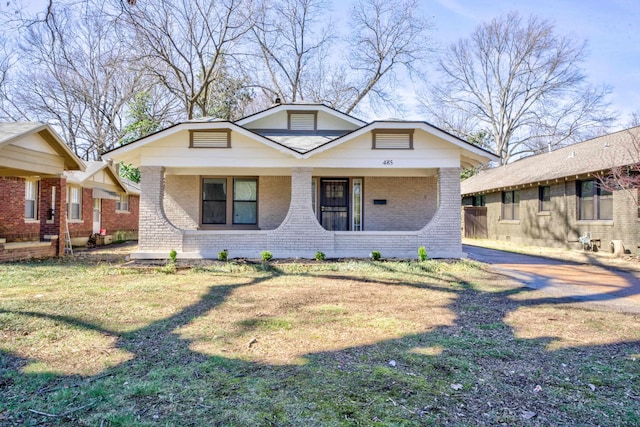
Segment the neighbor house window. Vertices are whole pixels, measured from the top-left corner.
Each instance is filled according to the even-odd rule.
[[[81,220],[82,192],[82,188],[75,186],[67,186],[67,215],[70,220]]]
[[[123,212],[129,211],[129,195],[125,194],[121,194],[119,200],[116,200],[116,211],[125,211]]]
[[[36,180],[25,180],[25,219],[30,220],[37,220],[38,216],[38,196],[39,182]]]
[[[202,178],[202,225],[257,225],[257,178],[245,178],[224,177],[220,178]]]
[[[502,220],[519,220],[519,207],[520,195],[518,190],[514,190],[512,191],[507,191],[502,193]]]
[[[578,220],[613,220],[613,197],[611,192],[603,188],[591,179],[587,181],[578,181],[577,185],[578,195]]]
[[[545,212],[550,211],[551,190],[551,186],[539,186],[539,212]]]

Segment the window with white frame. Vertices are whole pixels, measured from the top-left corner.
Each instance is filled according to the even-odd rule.
[[[71,185],[67,187],[67,216],[69,220],[81,220],[82,218],[81,205],[82,207],[82,188],[77,186]]]
[[[116,200],[116,211],[127,212],[129,211],[129,195],[125,194],[121,194],[119,200]]]
[[[25,220],[38,220],[38,202],[39,184],[38,180],[32,179],[27,179],[25,182]]]

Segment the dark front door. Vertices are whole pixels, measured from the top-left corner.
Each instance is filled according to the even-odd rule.
[[[349,179],[321,179],[320,191],[320,221],[322,226],[329,231],[344,231],[348,230],[349,197]]]

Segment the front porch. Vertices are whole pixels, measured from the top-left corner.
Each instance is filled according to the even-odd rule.
[[[177,250],[179,258],[216,258],[219,251],[227,248],[230,257],[259,258],[262,251],[268,250],[277,258],[313,258],[317,251],[323,251],[329,258],[350,257],[368,257],[372,250],[379,250],[385,258],[416,258],[418,247],[425,246],[431,258],[458,258],[462,256],[459,201],[459,168],[443,168],[430,170],[396,171],[392,174],[379,171],[333,170],[293,167],[285,170],[286,174],[272,172],[234,170],[234,176],[258,175],[253,185],[246,177],[238,180],[249,181],[251,188],[240,201],[229,195],[229,203],[225,204],[206,194],[203,182],[224,186],[224,179],[214,178],[205,182],[203,177],[224,175],[220,170],[181,171],[147,166],[142,168],[139,251],[131,256],[140,259],[168,258],[170,250]],[[229,178],[229,189],[236,183]]]

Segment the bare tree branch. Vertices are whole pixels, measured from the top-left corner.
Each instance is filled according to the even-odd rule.
[[[425,111],[442,123],[450,122],[445,116],[454,111],[471,118],[479,129],[490,129],[494,152],[506,163],[512,158],[538,152],[543,147],[565,145],[602,132],[615,119],[604,99],[610,90],[605,87],[595,87],[588,84],[585,75],[579,66],[586,58],[586,45],[555,34],[555,28],[550,22],[534,17],[524,20],[516,13],[510,13],[479,26],[468,38],[462,39],[448,48],[438,64],[443,80],[438,87],[431,86],[421,101]]]

